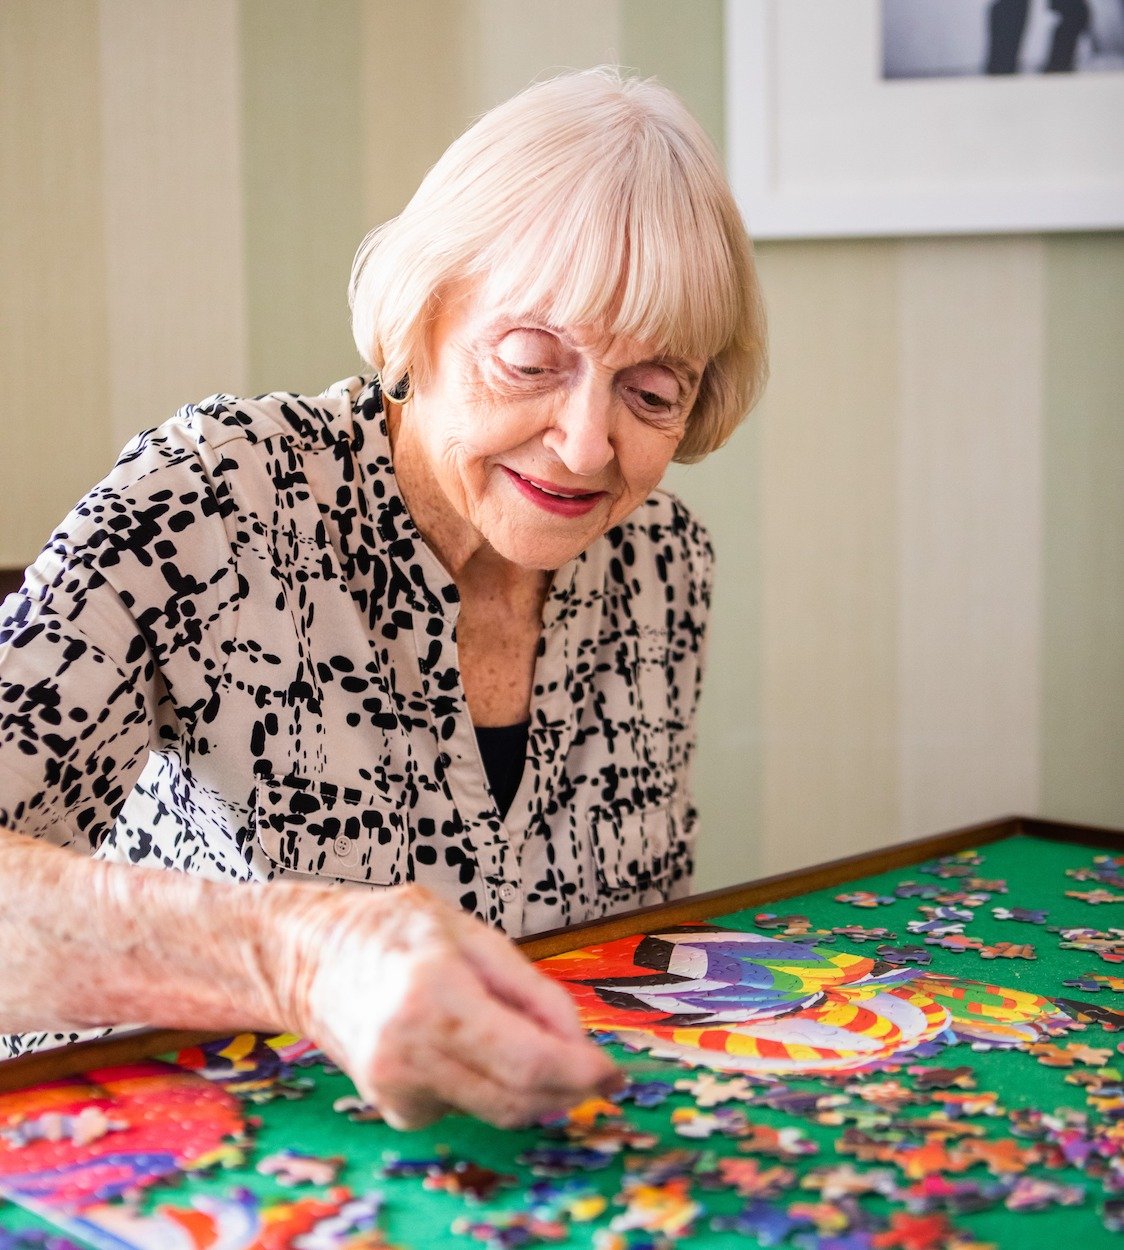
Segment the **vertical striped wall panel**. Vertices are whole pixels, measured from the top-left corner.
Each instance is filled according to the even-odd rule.
[[[763,804],[760,831],[762,866],[767,872],[797,862],[815,862],[880,842],[898,810],[896,620],[896,382],[898,339],[895,297],[895,244],[828,244],[799,247],[779,245],[763,249],[762,272],[772,320],[773,382],[761,411],[762,669]]]
[[[240,391],[248,386],[242,179],[243,153],[240,121],[241,47],[238,0],[145,0],[102,0],[99,7],[100,84],[110,380],[109,430],[118,446],[139,429],[163,421],[180,404],[217,390]]]
[[[916,837],[1007,812],[1038,811],[1042,475],[1041,467],[1043,274],[1040,239],[913,240],[900,246],[898,280],[899,371],[896,559],[899,589],[898,653],[900,706],[901,832]]]
[[[368,121],[363,112],[360,85],[364,53],[359,0],[332,0],[332,4],[309,4],[304,0],[240,0],[241,44],[239,116],[243,150],[242,170],[248,387],[255,392],[279,389],[316,392],[331,381],[359,372],[361,365],[350,338],[346,290],[354,250],[366,230],[364,139]]]
[[[1071,236],[1048,240],[1045,246],[1044,471],[1042,758],[1043,811],[1049,815],[1094,823],[1124,825],[1124,237]]]
[[[110,453],[111,437],[107,422],[109,381],[97,46],[97,5],[91,0],[64,0],[48,5],[35,0],[8,0],[0,6],[0,343],[0,566],[26,564],[67,509],[94,481]]]

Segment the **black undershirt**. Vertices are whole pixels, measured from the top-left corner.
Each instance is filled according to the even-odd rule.
[[[488,783],[502,818],[506,816],[519,786],[525,763],[530,721],[528,720],[518,724],[499,727],[476,727],[475,732]]]

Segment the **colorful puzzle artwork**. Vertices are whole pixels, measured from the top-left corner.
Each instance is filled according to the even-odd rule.
[[[1112,903],[1095,892],[1120,890],[1124,857],[1021,838],[786,901],[786,913],[747,911],[595,945],[541,962],[571,992],[590,1032],[625,1068],[629,1085],[610,1100],[595,1098],[526,1131],[502,1131],[461,1116],[416,1133],[395,1133],[307,1040],[244,1035],[124,1067],[106,1068],[0,1095],[0,1250],[473,1250],[556,1244],[600,1250],[726,1250],[754,1244],[804,1250],[1021,1250],[1073,1241],[1086,1250],[1119,1244],[1124,1224],[1124,980],[1107,965],[1124,961],[1124,937]],[[874,898],[886,925],[855,925],[854,907]],[[1033,947],[1035,958],[1003,956],[1003,946]]]
[[[571,990],[587,1028],[612,1031],[624,1045],[694,1064],[759,1073],[798,1073],[844,1071],[905,1056],[927,1042],[1026,1045],[1074,1024],[1046,997],[1024,991],[902,968],[887,969],[878,959],[709,925],[629,938],[549,958],[541,966]]]

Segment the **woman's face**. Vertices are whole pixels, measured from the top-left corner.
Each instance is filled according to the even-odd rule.
[[[453,302],[432,327],[429,377],[420,380],[400,417],[392,419],[396,470],[414,519],[454,574],[484,544],[518,567],[556,570],[634,510],[658,483],[681,440],[706,360],[658,357],[641,341],[610,337],[597,327],[557,326],[511,314],[476,296]]]

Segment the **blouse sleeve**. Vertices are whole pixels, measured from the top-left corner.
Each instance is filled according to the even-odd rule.
[[[186,725],[205,708],[224,664],[241,590],[232,543],[234,504],[223,488],[220,457],[210,452],[185,421],[178,418],[130,443],[110,475],[75,507],[28,570],[22,589],[0,604],[0,825],[89,853],[104,839],[152,750],[172,747]]]

